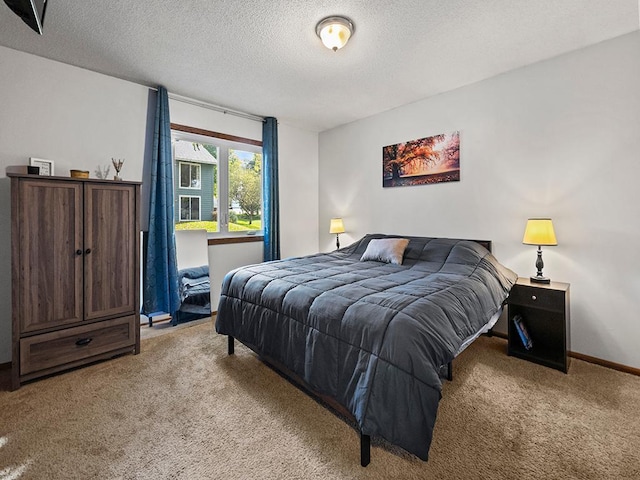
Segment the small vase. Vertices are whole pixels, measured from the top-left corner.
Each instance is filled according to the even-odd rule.
[[[123,179],[117,175],[115,175],[113,179],[115,181],[120,181]]]

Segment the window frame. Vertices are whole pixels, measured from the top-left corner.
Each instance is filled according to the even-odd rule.
[[[202,169],[200,163],[191,162],[179,160],[178,163],[178,188],[182,190],[202,190]],[[181,172],[182,166],[189,166],[190,168],[197,167],[198,173],[198,179],[199,185],[196,187],[189,186],[189,187],[182,186],[182,170]],[[191,178],[191,175],[188,177]]]
[[[192,221],[194,222],[198,221],[202,221],[202,199],[200,195],[178,195],[179,217],[179,222],[188,222]],[[191,199],[198,198],[198,219],[182,219],[182,198],[187,198]],[[192,206],[190,201],[190,206],[189,211],[192,212]]]
[[[256,230],[229,231],[229,215],[230,211],[229,188],[229,150],[235,150],[261,154],[264,160],[262,141],[176,124],[171,122],[171,134],[172,140],[188,141],[193,143],[208,144],[218,147],[218,161],[217,166],[218,184],[218,232],[207,232],[209,240],[213,239],[219,242],[227,239],[239,241],[243,239],[247,241],[262,240],[264,229]],[[261,198],[260,221],[263,228],[264,202],[264,192],[262,188],[265,169],[261,168]],[[176,164],[175,157],[172,152],[173,159],[172,164],[175,170]],[[199,188],[203,189],[201,169],[201,184]],[[226,204],[225,211],[220,207]],[[178,220],[173,223],[181,221],[178,215]]]

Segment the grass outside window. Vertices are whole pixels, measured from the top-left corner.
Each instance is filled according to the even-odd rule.
[[[207,230],[207,232],[218,233],[218,223],[215,221],[189,221],[185,222],[176,223],[175,228],[177,230],[195,230],[202,229]],[[261,230],[261,219],[253,220],[250,224],[248,219],[243,218],[240,216],[235,223],[230,222],[227,229],[231,232],[254,231]]]

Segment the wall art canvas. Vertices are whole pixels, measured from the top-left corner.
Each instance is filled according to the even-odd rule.
[[[430,184],[436,183],[458,181],[460,180],[460,165],[459,150],[460,146],[459,131],[448,134],[442,134],[383,147],[383,187],[391,187]]]

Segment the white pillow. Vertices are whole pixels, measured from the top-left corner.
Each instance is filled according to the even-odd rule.
[[[370,260],[400,265],[402,264],[403,256],[405,250],[409,242],[409,239],[399,238],[388,238],[384,239],[371,239],[360,261],[366,261]]]

